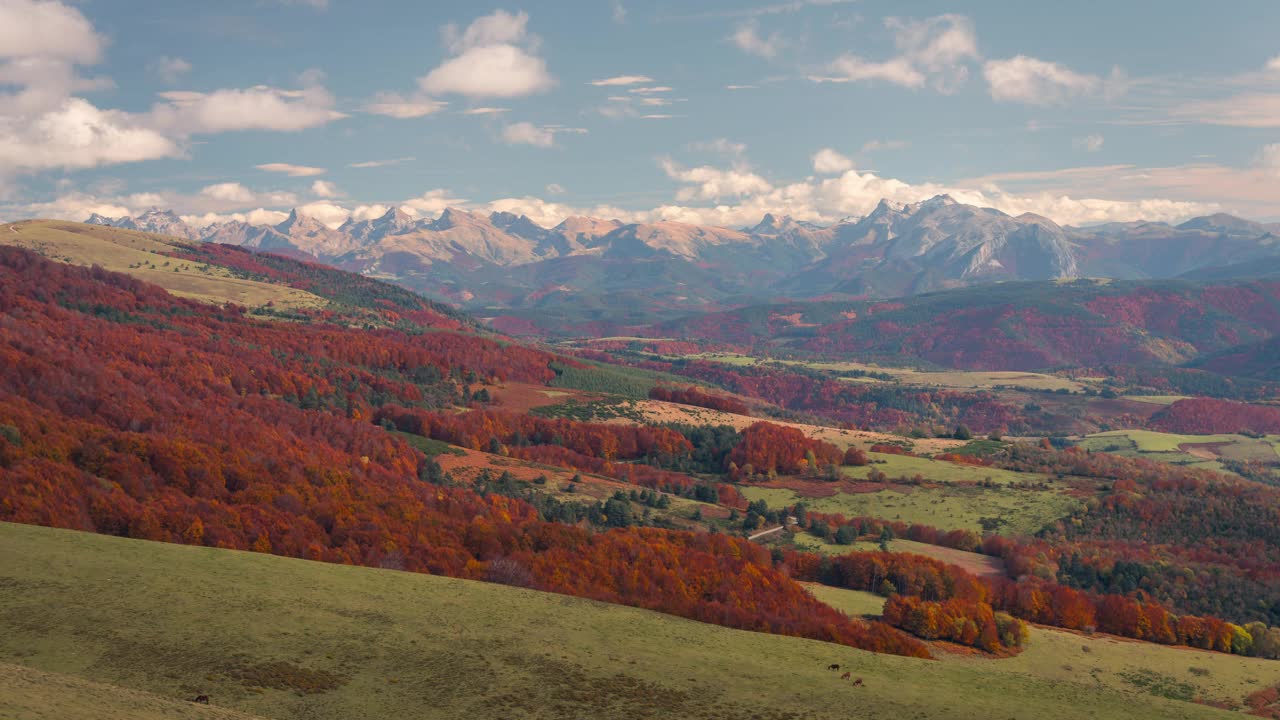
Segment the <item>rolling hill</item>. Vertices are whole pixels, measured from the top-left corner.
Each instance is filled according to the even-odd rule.
[[[828,357],[852,357],[911,362],[921,360],[951,369],[1028,370],[1063,367],[1093,367],[1106,364],[1177,365],[1253,342],[1264,342],[1280,333],[1280,283],[1268,280],[1204,283],[1184,281],[1112,281],[1078,280],[1068,282],[1008,283],[913,296],[894,301],[818,302],[767,305],[704,315],[654,326],[648,333],[655,337],[696,337],[711,343],[763,349],[773,353],[796,352]]]
[[[1280,667],[1264,661],[1142,645],[1150,654],[1112,661],[1101,644],[1087,661],[1097,666],[1093,672],[1063,673],[1057,664],[1002,666],[1003,660],[917,660],[878,655],[810,641],[726,629],[645,611],[493,584],[393,571],[317,563],[235,551],[172,545],[0,523],[0,641],[0,678],[0,687],[19,682],[40,689],[0,699],[41,718],[55,711],[62,720],[99,720],[105,707],[132,707],[145,693],[154,718],[268,718],[279,720],[364,717],[585,718],[612,717],[759,718],[934,717],[958,720],[998,717],[1021,718],[1225,718],[1233,715],[1210,707],[1158,697],[1120,677],[1141,668],[1188,677],[1209,697],[1239,695],[1245,674],[1259,687],[1280,681]],[[172,701],[206,693],[217,708],[190,708]],[[825,668],[833,662],[864,681],[859,688]],[[1213,667],[1213,675],[1202,679],[1185,672],[1185,664]],[[92,687],[103,704],[85,705],[84,687]]]

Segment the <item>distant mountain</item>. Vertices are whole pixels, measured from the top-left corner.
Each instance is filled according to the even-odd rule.
[[[284,222],[271,226],[232,221],[197,228],[186,224],[172,212],[154,209],[132,218],[90,217],[89,222],[250,248],[318,261],[388,280],[461,305],[488,317],[519,316],[525,325],[536,313],[538,332],[573,332],[574,323],[602,323],[615,328],[782,299],[829,297],[889,298],[1002,281],[1059,280],[1083,276],[1129,279],[1170,278],[1234,263],[1242,270],[1280,258],[1278,228],[1222,214],[1196,218],[1177,226],[1154,222],[1113,223],[1087,228],[1064,227],[1034,213],[1014,217],[994,209],[964,205],[945,195],[905,206],[884,200],[868,215],[823,226],[768,213],[755,225],[737,229],[666,221],[628,224],[609,219],[571,217],[547,229],[526,216],[502,211],[486,215],[449,207],[437,218],[417,217],[395,207],[376,219],[350,220],[333,229],[295,210]]]
[[[944,367],[968,369],[1035,370],[1063,367],[1096,367],[1109,364],[1174,366],[1223,352],[1218,364],[1256,367],[1259,378],[1274,372],[1275,337],[1280,336],[1280,281],[1264,281],[1206,284],[1174,280],[1150,281],[1083,280],[1005,283],[917,295],[893,301],[798,302],[748,307],[666,322],[636,332],[655,337],[692,338],[764,352],[899,361],[923,360]],[[1224,356],[1238,345],[1249,350],[1244,357]]]
[[[825,248],[827,257],[783,283],[781,287],[798,294],[806,287],[817,292],[890,297],[997,280],[1033,280],[1075,277],[1078,273],[1074,247],[1064,229],[1044,217],[1028,214],[1014,218],[997,210],[959,204],[945,194],[916,204],[896,205],[884,199],[866,218],[830,227],[831,239]]]

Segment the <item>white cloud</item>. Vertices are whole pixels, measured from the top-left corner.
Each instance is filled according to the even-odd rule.
[[[0,115],[0,171],[32,171],[56,168],[81,169],[111,164],[135,162],[179,155],[180,150],[173,141],[145,125],[140,118],[120,111],[99,109],[82,98],[67,98],[57,107],[41,114],[29,117]]]
[[[207,93],[188,91],[172,91],[159,93],[167,102],[153,106],[150,120],[158,128],[178,136],[248,130],[295,131],[319,126],[347,116],[333,109],[334,101],[332,95],[320,85],[311,84],[299,90],[288,90],[265,86],[257,86],[245,89],[222,89]]]
[[[474,107],[463,111],[463,114],[468,115],[480,115],[499,114],[509,112],[509,108],[495,107]]]
[[[454,197],[450,191],[445,189],[435,189],[400,203],[400,208],[407,213],[416,217],[421,216],[437,216],[447,208],[452,207],[460,207],[468,204],[465,199]]]
[[[623,75],[607,78],[594,80],[589,83],[594,86],[621,86],[653,82],[652,78],[642,75]]]
[[[762,37],[759,33],[758,23],[754,20],[750,20],[739,25],[729,39],[738,49],[747,54],[768,59],[774,58],[785,45],[783,38],[776,32],[772,33],[767,37]]]
[[[1280,94],[1260,92],[1240,94],[1219,99],[1203,100],[1186,102],[1171,109],[1171,114],[1177,119],[1213,125],[1259,128],[1280,128]]]
[[[465,30],[460,32],[455,24],[445,25],[442,33],[450,52],[461,53],[471,48],[515,43],[525,39],[529,16],[524,12],[512,14],[500,9],[490,15],[477,18]]]
[[[740,90],[755,89],[759,86],[747,84],[731,84],[725,86],[725,89],[733,91]]]
[[[625,24],[627,17],[627,11],[621,0],[612,0],[612,18],[615,24]]]
[[[677,115],[664,113],[652,113],[650,114],[639,115],[640,119],[672,119],[678,117]]]
[[[547,71],[545,61],[536,55],[537,39],[526,35],[528,15],[524,13],[512,14],[499,10],[491,15],[479,18],[461,32],[453,25],[446,26],[444,32],[447,46],[454,56],[417,81],[421,90],[429,95],[459,94],[471,97],[517,97],[545,91],[554,85],[554,80]]]
[[[403,164],[417,159],[413,157],[401,157],[384,160],[374,160],[357,162],[349,164],[348,167],[355,168],[374,168],[392,166]]]
[[[1276,56],[1269,60],[1266,66],[1267,70],[1272,71],[1280,71],[1280,56]]]
[[[240,205],[254,204],[255,196],[249,189],[239,183],[227,182],[204,187],[199,193],[210,198]]]
[[[566,191],[564,187],[557,183],[551,183],[545,186],[545,192],[552,195],[564,194]]]
[[[329,202],[317,201],[300,206],[296,208],[297,212],[305,216],[313,218],[331,229],[335,229],[344,223],[351,215],[351,211],[341,206]]]
[[[647,94],[671,92],[674,88],[667,86],[646,86],[648,87],[632,88],[627,90],[628,93],[643,94]]]
[[[821,174],[832,174],[844,172],[853,168],[853,162],[849,158],[830,148],[823,148],[813,155],[811,159],[814,171]]]
[[[303,177],[321,175],[327,171],[323,168],[297,165],[286,163],[267,163],[254,166],[260,170],[268,172],[285,174],[294,177]]]
[[[745,154],[747,147],[744,143],[730,141],[726,138],[717,138],[712,140],[689,143],[687,147],[690,151],[716,153],[728,156],[734,158],[740,158]]]
[[[548,129],[536,126],[528,122],[520,122],[507,126],[503,131],[503,140],[509,144],[525,144],[540,147],[550,147],[554,145],[554,134]]]
[[[774,188],[767,180],[744,167],[737,167],[725,170],[709,166],[685,168],[668,159],[663,159],[660,164],[668,177],[691,186],[682,188],[676,193],[676,200],[683,202],[694,200],[719,200],[724,197],[739,197],[768,192]]]
[[[988,83],[991,97],[996,101],[1015,102],[1042,106],[1061,104],[1073,98],[1098,92],[1103,87],[1103,81],[1098,76],[1078,73],[1060,64],[1019,55],[1005,60],[993,60],[985,63],[983,71]]]
[[[104,42],[81,12],[60,2],[32,0],[3,0],[0,4],[0,58],[38,58],[55,59],[74,64],[86,65],[98,62]]]
[[[555,145],[555,134],[566,133],[582,134],[588,132],[582,128],[572,128],[556,125],[538,126],[528,122],[518,122],[505,127],[502,134],[503,141],[509,144],[524,144],[539,147],[551,147]]]
[[[153,68],[156,74],[165,82],[172,85],[192,69],[191,63],[181,58],[177,57],[162,56],[154,63]]]
[[[311,187],[312,193],[318,197],[329,199],[341,197],[343,194],[333,182],[322,180],[315,180]]]
[[[1105,140],[1101,134],[1092,134],[1076,139],[1072,142],[1076,146],[1082,148],[1088,152],[1098,152],[1102,147]]]
[[[882,80],[908,88],[918,88],[924,86],[926,79],[924,74],[914,68],[911,62],[904,58],[896,58],[883,62],[875,62],[853,55],[844,55],[831,62],[826,68],[833,74],[829,76],[815,76],[811,79],[820,82],[854,82],[870,80]]]
[[[898,55],[883,61],[870,60],[855,54],[844,54],[827,65],[827,75],[814,75],[809,78],[817,82],[854,82],[879,80],[914,89],[923,87],[929,82],[938,92],[953,93],[968,78],[967,62],[979,58],[973,24],[966,16],[947,14],[920,20],[887,17],[885,27],[893,32]]]
[[[435,113],[447,106],[446,102],[436,100],[421,94],[405,96],[396,93],[382,92],[376,94],[374,98],[364,104],[362,109],[368,113],[392,117],[398,119],[408,119],[421,117]]]

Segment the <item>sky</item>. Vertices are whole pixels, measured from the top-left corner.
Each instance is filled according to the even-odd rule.
[[[912,203],[938,194],[1015,214],[1033,212],[1072,226],[1143,219],[1176,222],[1215,211],[1280,221],[1280,4],[1272,0],[1031,3],[843,0],[548,0],[492,5],[468,1],[244,0],[204,3],[139,0],[0,0],[0,218],[121,216],[154,207],[171,208],[198,225],[231,219],[278,223],[293,206],[329,225],[380,215],[393,205],[428,218],[451,206],[522,213],[547,226],[573,215],[747,226],[769,211],[823,224],[869,212],[881,198]]]

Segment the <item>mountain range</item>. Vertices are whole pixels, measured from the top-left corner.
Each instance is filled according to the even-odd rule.
[[[168,210],[153,209],[134,217],[110,218],[94,214],[86,222],[249,248],[313,260],[395,282],[498,321],[509,331],[547,332],[587,322],[619,327],[780,299],[841,298],[888,298],[999,281],[1105,277],[1121,279],[1161,279],[1230,266],[1245,268],[1280,258],[1280,224],[1267,225],[1223,214],[1198,217],[1178,225],[1156,222],[1113,223],[1083,228],[1062,226],[1038,214],[1009,215],[994,209],[965,205],[943,195],[906,206],[883,200],[870,214],[824,226],[768,213],[753,227],[731,228],[673,222],[627,223],[609,219],[571,217],[551,228],[542,227],[524,215],[496,212],[486,215],[448,207],[438,218],[420,218],[395,207],[376,219],[350,220],[334,229],[295,210],[275,226],[231,221],[196,228]]]

